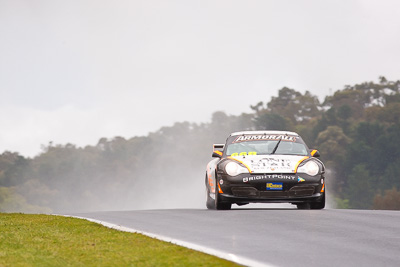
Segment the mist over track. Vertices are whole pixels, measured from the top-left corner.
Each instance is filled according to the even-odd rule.
[[[218,211],[195,209],[180,209],[176,210],[152,210],[99,212],[74,214],[70,215],[94,219],[146,232],[203,246],[250,259],[267,265],[284,266],[397,266],[400,262],[400,212],[396,211],[356,210],[338,210],[334,209],[316,210],[274,209],[235,209],[227,211]]]

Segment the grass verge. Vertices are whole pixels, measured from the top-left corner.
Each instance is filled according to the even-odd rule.
[[[155,239],[139,234],[135,234],[117,231],[82,219],[70,218],[58,216],[46,215],[14,214],[0,213],[0,266],[238,266],[237,264],[209,255]]]

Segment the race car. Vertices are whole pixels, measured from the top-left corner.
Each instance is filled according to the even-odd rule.
[[[213,144],[213,158],[207,165],[205,181],[206,189],[206,205],[208,209],[226,210],[231,209],[232,204],[243,205],[251,203],[290,203],[296,205],[298,209],[324,209],[326,196],[325,187],[325,165],[317,158],[321,156],[318,150],[310,150],[299,135],[295,132],[283,131],[244,131],[230,134],[225,144]]]

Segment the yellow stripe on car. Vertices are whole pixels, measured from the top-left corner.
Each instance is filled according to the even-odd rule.
[[[299,161],[297,163],[295,166],[294,171],[294,173],[297,173],[298,166],[305,160],[309,158],[310,157],[306,156]]]
[[[228,157],[228,159],[231,159],[236,161],[242,164],[243,165],[248,169],[249,173],[252,173],[251,169],[243,162],[237,159],[232,157]]]

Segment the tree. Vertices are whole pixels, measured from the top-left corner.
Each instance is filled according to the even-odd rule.
[[[328,126],[325,131],[320,132],[316,140],[316,145],[321,153],[322,158],[327,166],[332,167],[339,167],[343,162],[345,158],[346,153],[346,149],[351,140],[350,138],[346,136],[341,128],[337,126]]]
[[[302,94],[292,89],[285,87],[284,87],[278,91],[278,97],[272,97],[270,102],[266,103],[269,110],[273,113],[279,114],[282,113],[285,108],[298,97]]]
[[[382,84],[386,84],[387,83],[387,79],[383,76],[379,76],[379,83]]]
[[[371,208],[372,200],[371,196],[373,196],[374,192],[374,185],[376,184],[376,180],[370,175],[365,165],[359,164],[361,165],[356,165],[353,169],[351,173],[348,177],[347,187],[345,191],[346,196],[349,200],[349,204],[351,208],[362,209],[367,209]]]
[[[386,155],[380,155],[382,150],[383,154],[384,153],[382,149],[388,145],[386,142],[383,142],[382,138],[385,134],[385,130],[383,126],[378,123],[360,122],[356,126],[353,132],[352,137],[353,141],[348,146],[346,150],[345,171],[349,171],[355,166],[359,164],[365,164],[370,171],[375,175],[382,173],[384,170],[382,166],[386,164],[381,157]],[[379,145],[378,143],[383,143]]]
[[[384,195],[378,194],[374,197],[373,205],[373,209],[390,210],[400,210],[400,192],[395,188],[390,189],[392,190],[386,190]]]
[[[7,151],[0,155],[0,186],[13,186],[21,184],[26,181],[29,170],[30,160],[25,158],[17,153]]]
[[[251,104],[250,108],[258,115],[261,110],[263,109],[264,103],[261,101],[257,103],[257,104],[253,106]]]
[[[285,87],[278,91],[278,97],[272,97],[270,102],[266,104],[268,108],[267,110],[271,113],[279,115],[286,118],[290,119],[293,124],[300,122],[302,123],[318,116],[319,116],[320,112],[318,108],[319,104],[318,98],[310,93],[311,92],[306,91],[304,95],[290,88]]]
[[[254,119],[254,123],[257,130],[288,130],[288,124],[285,118],[277,114],[264,112],[262,115],[260,115]]]

